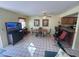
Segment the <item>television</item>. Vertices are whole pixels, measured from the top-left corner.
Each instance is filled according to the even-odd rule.
[[[6,22],[5,24],[7,29],[10,30],[18,30],[22,29],[21,23],[17,22]]]

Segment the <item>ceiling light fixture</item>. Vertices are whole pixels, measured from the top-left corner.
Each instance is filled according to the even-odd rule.
[[[48,17],[52,17],[48,15],[46,10],[44,11],[42,11],[43,17],[43,19],[47,19]]]

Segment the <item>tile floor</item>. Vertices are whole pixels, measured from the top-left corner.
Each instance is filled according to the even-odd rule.
[[[1,54],[0,53],[0,57],[44,57],[45,53],[45,51],[50,51],[59,52],[60,50],[60,49],[56,43],[56,40],[55,42],[54,37],[35,37],[35,35],[30,34],[26,36],[20,41],[16,44],[14,45],[10,45],[3,49],[7,50]],[[73,49],[69,48],[67,44],[63,44],[65,48],[65,49],[69,54],[73,54],[74,55],[79,56],[79,51],[71,50]],[[64,53],[63,57],[67,57],[66,53],[65,55]]]
[[[56,52],[60,49],[59,48],[54,41],[54,38],[46,37],[35,37],[35,35],[30,34],[26,36],[23,38],[23,39],[13,46],[14,45],[10,45],[4,49],[7,51],[2,54],[6,56],[19,57],[44,57],[45,51],[55,51],[53,52],[57,51]]]

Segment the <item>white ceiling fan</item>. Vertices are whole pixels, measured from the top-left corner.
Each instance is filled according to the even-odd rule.
[[[47,14],[47,11],[42,11],[42,18],[44,19],[51,18],[51,16]]]

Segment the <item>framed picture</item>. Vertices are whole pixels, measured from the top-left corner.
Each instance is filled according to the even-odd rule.
[[[44,26],[49,26],[49,20],[47,19],[43,19],[42,24]]]
[[[40,20],[38,19],[34,19],[34,26],[39,26],[40,24]]]

